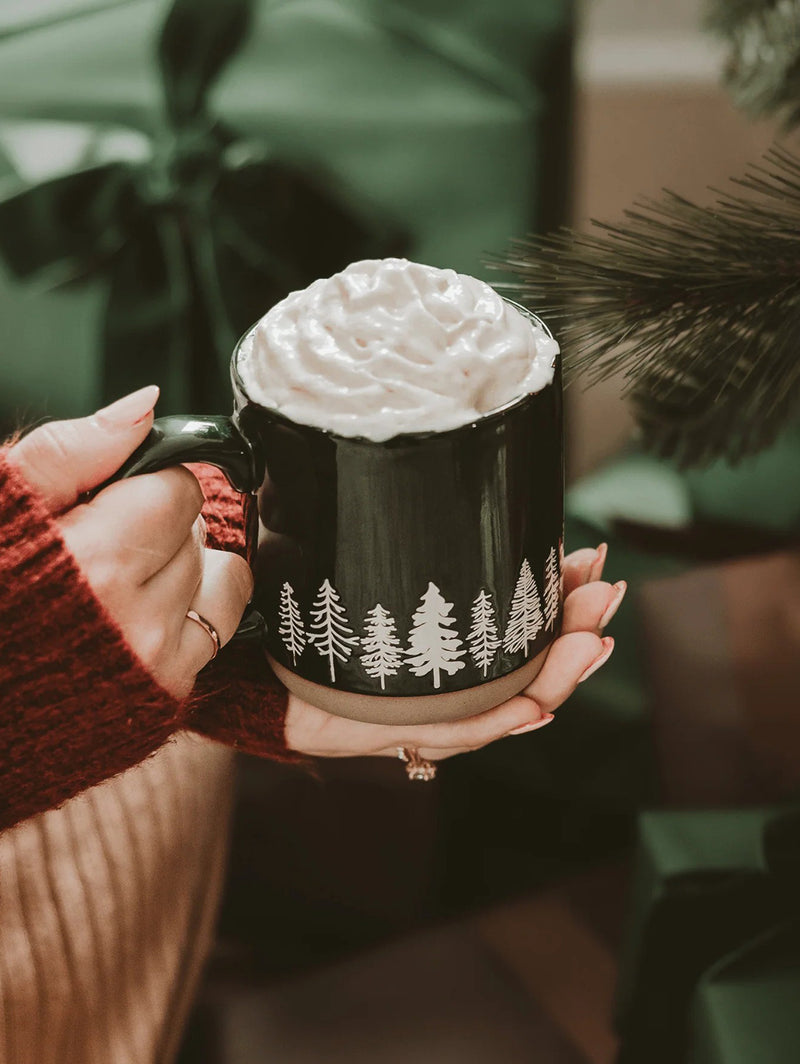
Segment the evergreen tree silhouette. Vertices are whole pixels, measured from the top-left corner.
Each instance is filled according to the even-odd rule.
[[[481,668],[485,677],[500,645],[498,634],[494,607],[491,598],[483,588],[473,602],[471,611],[472,627],[467,638],[472,658],[477,667]]]
[[[528,646],[534,640],[544,623],[539,596],[528,560],[524,558],[522,563],[511,604],[509,617],[503,640],[503,648],[509,653],[515,653],[522,649],[527,656]]]
[[[396,634],[395,620],[379,603],[367,613],[364,623],[365,634],[361,642],[364,652],[361,658],[364,669],[369,676],[380,679],[381,688],[385,690],[385,678],[396,674],[401,664],[401,655],[400,644]]]
[[[455,618],[449,615],[453,605],[445,601],[438,587],[430,581],[426,592],[422,595],[420,605],[413,615],[413,622],[409,637],[409,647],[406,651],[409,669],[417,676],[423,676],[432,671],[434,687],[438,689],[441,683],[441,670],[451,675],[464,667],[464,662],[460,660],[466,652],[456,631],[449,630],[455,623]]]
[[[545,567],[544,582],[544,603],[545,629],[553,629],[559,612],[561,600],[561,585],[559,559],[554,546],[549,553]]]
[[[296,664],[297,659],[302,653],[306,644],[306,635],[299,607],[294,597],[294,590],[288,582],[284,582],[280,591],[279,614],[280,625],[278,630],[285,647],[292,658],[293,664]]]
[[[349,626],[347,617],[337,592],[326,578],[321,585],[316,599],[310,612],[313,619],[309,629],[308,638],[321,656],[328,658],[331,682],[335,682],[335,659],[343,663],[348,661],[358,640]]]

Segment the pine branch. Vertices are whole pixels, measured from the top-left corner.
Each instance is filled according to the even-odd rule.
[[[686,465],[699,464],[724,456],[734,461],[769,444],[800,406],[800,158],[775,146],[727,192],[716,192],[716,203],[704,208],[668,191],[659,199],[635,203],[619,225],[594,222],[597,231],[579,235],[568,230],[515,243],[508,257],[493,264],[520,279],[506,287],[549,322],[561,344],[568,378],[584,372],[589,384],[622,373],[647,446]]]
[[[707,21],[709,27],[727,38],[731,49],[723,78],[736,104],[754,117],[774,114],[780,117],[788,129],[800,123],[800,0],[714,0]]]

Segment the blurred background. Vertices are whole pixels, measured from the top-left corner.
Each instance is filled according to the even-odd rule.
[[[610,543],[605,579],[628,579],[630,592],[612,628],[618,647],[609,664],[570,700],[553,727],[444,764],[434,785],[409,784],[399,763],[356,761],[320,765],[316,776],[242,757],[219,930],[180,1052],[180,1064],[454,1062],[787,1064],[800,1058],[796,1018],[781,1004],[796,984],[797,790],[800,759],[796,542],[800,516],[797,428],[741,467],[685,472],[640,452],[619,381],[567,394],[567,549]],[[620,218],[635,199],[669,188],[701,202],[761,155],[777,131],[737,112],[719,81],[726,50],[703,26],[704,0],[460,0],[257,0],[243,5],[228,47],[211,45],[202,27],[218,4],[145,0],[3,0],[0,9],[0,419],[4,430],[45,417],[76,416],[142,383],[162,384],[160,412],[228,410],[227,360],[235,338],[281,296],[358,258],[398,254],[496,280],[486,262],[523,234]]]

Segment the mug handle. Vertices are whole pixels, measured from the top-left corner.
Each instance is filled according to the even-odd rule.
[[[173,415],[156,419],[147,437],[110,479],[114,481],[136,475],[156,471],[169,466],[186,462],[206,463],[221,468],[234,489],[242,493],[254,493],[263,481],[264,463],[230,416],[221,415]]]
[[[244,494],[254,493],[262,483],[264,474],[264,462],[231,417],[223,415],[172,415],[156,419],[147,437],[107,483],[150,472],[154,472],[169,466],[186,462],[196,462],[214,465],[224,473],[234,489]],[[243,639],[261,638],[265,630],[265,620],[253,606],[248,606],[233,637],[237,641]]]

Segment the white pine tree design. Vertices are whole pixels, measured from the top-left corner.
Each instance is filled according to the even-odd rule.
[[[294,590],[288,582],[284,582],[280,591],[279,614],[280,625],[278,630],[285,647],[291,656],[294,665],[306,646],[306,635],[299,607],[294,597]]]
[[[559,610],[561,598],[561,584],[559,559],[554,546],[549,553],[545,567],[544,582],[544,603],[545,629],[553,629]]]
[[[483,588],[472,604],[471,613],[472,627],[467,637],[471,655],[477,667],[482,669],[484,677],[486,677],[488,669],[500,645],[497,628],[495,611],[491,598]]]
[[[309,642],[313,644],[321,656],[328,658],[331,682],[335,682],[335,660],[345,663],[349,659],[358,640],[350,628],[346,614],[338,593],[326,578],[323,582],[310,612],[313,619],[310,625],[308,635]]]
[[[528,559],[523,560],[511,604],[509,617],[503,640],[503,647],[506,652],[514,653],[522,649],[527,656],[528,644],[534,640],[544,623],[538,592]]]
[[[368,611],[364,623],[365,634],[362,640],[363,653],[361,660],[367,675],[380,679],[381,688],[385,690],[385,677],[396,675],[401,664],[400,644],[396,634],[395,621],[379,602],[372,610]]]
[[[434,689],[441,686],[441,670],[451,675],[463,668],[465,663],[459,659],[464,656],[465,650],[458,633],[450,630],[456,619],[449,614],[453,604],[445,601],[438,587],[430,581],[426,592],[422,595],[420,605],[413,615],[413,625],[409,634],[409,647],[406,651],[409,670],[419,677],[432,671]]]

